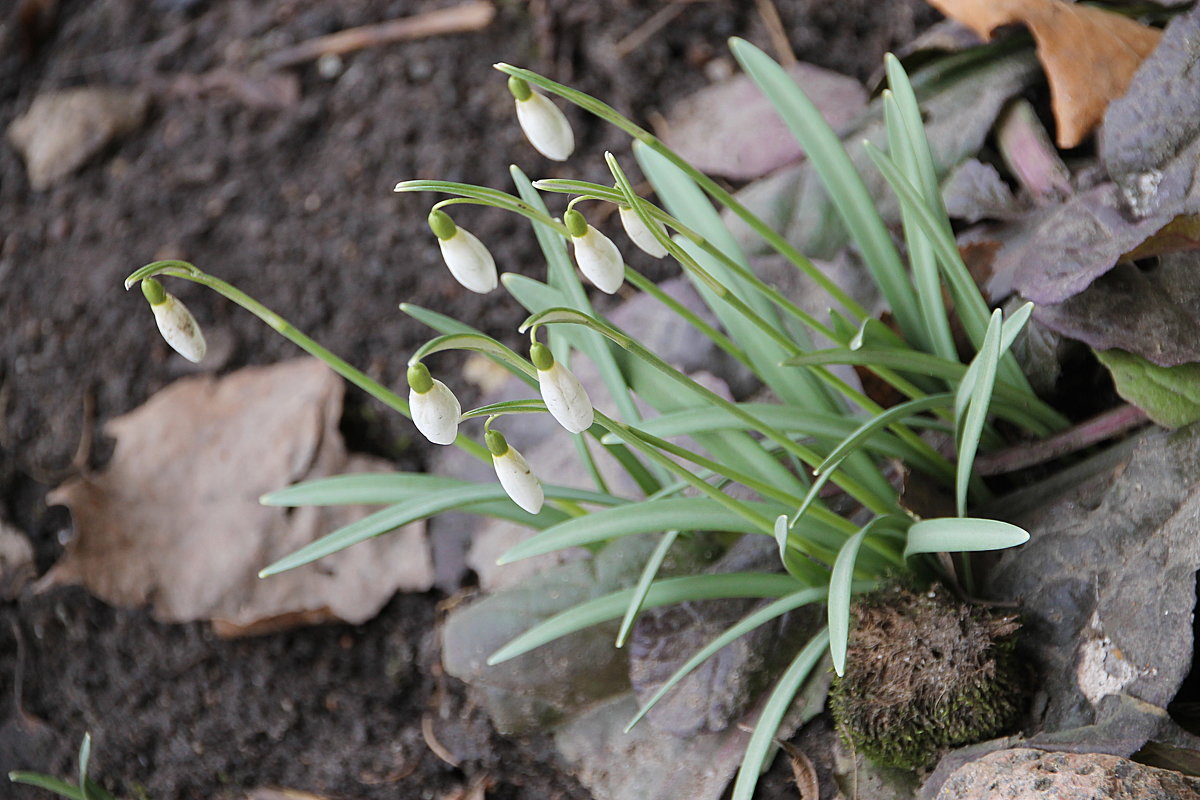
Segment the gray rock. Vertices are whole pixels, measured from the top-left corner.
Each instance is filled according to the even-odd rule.
[[[483,691],[485,704],[498,730],[511,734],[546,728],[590,704],[628,689],[627,653],[614,647],[617,622],[597,625],[551,642],[526,654],[490,667],[486,659],[503,645],[549,617],[591,599],[617,590],[633,583],[656,543],[652,536],[632,536],[616,540],[591,559],[575,561],[543,571],[515,585],[489,595],[448,615],[443,634],[443,665],[448,673]]]

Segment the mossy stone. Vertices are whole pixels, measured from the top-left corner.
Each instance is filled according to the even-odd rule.
[[[880,765],[914,769],[931,767],[943,750],[998,736],[1015,726],[1023,707],[1025,682],[1015,655],[1015,635],[1020,625],[1014,614],[998,614],[953,600],[940,586],[919,592],[892,585],[862,597],[855,606],[844,675],[833,682],[829,703],[837,726],[849,743]]]

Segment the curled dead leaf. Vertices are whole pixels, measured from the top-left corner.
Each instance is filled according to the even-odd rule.
[[[40,584],[80,583],[105,602],[122,607],[149,605],[154,618],[167,622],[215,620],[218,635],[252,635],[295,625],[338,619],[357,624],[373,617],[397,590],[423,591],[432,585],[432,568],[422,524],[414,524],[270,579],[259,580],[258,569],[366,513],[363,507],[272,508],[259,505],[260,495],[295,482],[339,473],[387,470],[386,462],[348,454],[338,430],[343,392],[341,381],[319,361],[304,358],[268,367],[247,368],[220,379],[208,375],[185,378],[166,387],[138,409],[110,421],[105,430],[117,439],[113,457],[103,473],[73,479],[52,492],[49,501],[70,508],[76,531],[63,558]]]
[[[1036,41],[1038,53],[1050,85],[1054,115],[1058,125],[1057,142],[1061,148],[1071,148],[1080,144],[1101,120],[1110,101],[1123,95],[1141,62],[1155,49],[1161,35],[1159,31],[1122,16],[1086,5],[1067,3],[1060,0],[927,0],[930,4],[949,17],[966,25],[987,40],[996,28],[1013,23],[1026,24]]]

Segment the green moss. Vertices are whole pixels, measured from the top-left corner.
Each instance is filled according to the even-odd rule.
[[[864,597],[856,606],[844,677],[834,680],[829,702],[837,727],[855,748],[880,765],[914,769],[931,767],[943,750],[998,736],[1015,726],[1023,707],[1023,682],[1015,651],[1015,634],[1019,624],[1013,615],[998,615],[951,600],[938,587],[919,593],[900,587],[890,587]]]

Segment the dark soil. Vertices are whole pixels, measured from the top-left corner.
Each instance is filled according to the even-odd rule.
[[[404,300],[452,314],[497,335],[510,336],[522,314],[513,302],[463,291],[446,273],[424,221],[432,197],[392,194],[398,179],[437,178],[508,187],[507,164],[518,163],[534,175],[604,179],[603,150],[628,153],[621,134],[573,112],[581,149],[567,166],[549,163],[523,143],[503,81],[489,66],[501,60],[525,65],[603,98],[636,120],[650,120],[721,67],[727,37],[738,33],[767,48],[770,42],[755,3],[727,0],[679,5],[675,18],[622,57],[614,46],[668,3],[500,2],[496,21],[483,33],[446,36],[350,54],[337,77],[322,77],[313,65],[299,68],[300,100],[284,109],[255,107],[223,91],[192,91],[173,78],[225,66],[242,69],[258,55],[311,37],[446,5],[438,2],[275,0],[60,0],[55,21],[38,37],[19,24],[17,12],[55,4],[27,0],[8,6],[0,40],[0,127],[25,111],[38,93],[83,84],[138,86],[152,91],[152,110],[146,124],[75,175],[43,193],[32,192],[15,151],[0,145],[0,514],[34,539],[39,574],[57,559],[72,527],[63,509],[45,507],[45,491],[81,468],[98,468],[110,449],[100,432],[106,419],[132,409],[182,373],[181,363],[158,338],[143,300],[120,290],[125,274],[156,257],[182,257],[238,285],[374,376],[399,386],[406,355],[430,334],[396,310]],[[361,627],[327,626],[233,643],[216,639],[203,625],[161,626],[140,610],[113,610],[75,589],[28,591],[0,607],[0,742],[0,769],[31,768],[67,775],[84,730],[94,735],[96,771],[105,783],[132,797],[241,797],[250,786],[278,785],[350,798],[439,797],[486,777],[489,797],[586,798],[587,792],[549,765],[546,741],[501,739],[438,666],[437,594],[397,597],[375,621]],[[798,57],[866,79],[886,50],[906,42],[934,16],[916,0],[776,0]],[[203,367],[222,371],[296,356],[295,348],[235,306],[198,287],[175,280],[169,287],[194,309],[218,355]],[[420,468],[424,458],[406,423],[353,396],[346,426],[353,443],[392,457],[403,468]],[[455,215],[491,246],[503,270],[526,270],[538,261],[531,236],[511,234],[511,218],[465,208]],[[455,767],[435,755],[422,732],[422,720],[459,764]],[[15,688],[25,711],[46,726],[30,728],[9,705]],[[763,794],[789,796],[785,780],[771,780]],[[32,798],[37,792],[3,788],[0,797]]]

